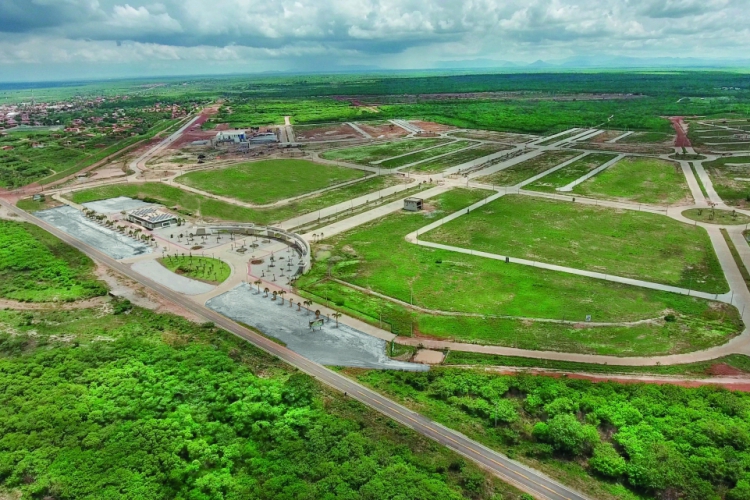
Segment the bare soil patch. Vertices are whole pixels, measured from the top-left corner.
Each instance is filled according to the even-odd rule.
[[[428,122],[417,120],[410,120],[409,122],[419,127],[425,131],[429,133],[439,133],[451,131],[456,129],[456,127],[441,124],[432,122]]]
[[[320,125],[310,126],[295,126],[294,129],[295,136],[298,141],[308,141],[312,142],[319,141],[330,141],[357,138],[361,136],[351,127],[344,123],[339,124]]]
[[[433,365],[441,364],[445,357],[445,353],[438,351],[427,349],[420,349],[412,359],[413,362],[424,364]]]
[[[400,138],[409,134],[403,129],[389,122],[371,123],[357,122],[358,126],[363,130],[368,133],[374,138],[380,139],[391,138]]]

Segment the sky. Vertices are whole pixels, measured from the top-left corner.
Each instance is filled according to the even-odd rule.
[[[457,67],[474,64],[489,66],[506,62],[524,65],[539,60],[558,62],[578,58],[644,58],[673,57],[725,61],[741,57],[750,47],[750,25],[747,21],[748,0],[265,0],[163,0],[158,2],[135,0],[0,0],[0,81],[60,80],[287,71],[340,71],[366,69],[400,70]]]

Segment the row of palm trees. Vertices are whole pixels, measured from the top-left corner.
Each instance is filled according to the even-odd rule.
[[[147,243],[156,242],[153,236],[149,234],[143,234],[141,228],[137,228],[132,230],[126,226],[116,225],[115,221],[110,219],[105,215],[99,214],[90,209],[85,209],[83,213],[88,218],[110,229],[115,230],[124,235],[126,235],[135,240],[140,240]]]
[[[288,293],[284,290],[276,291],[272,291],[267,287],[263,288],[264,298],[268,297],[270,292],[274,301],[279,297],[281,301],[281,305],[284,305],[284,296]],[[305,300],[303,301],[297,301],[298,311],[301,311],[301,307],[304,306],[308,313],[312,312],[311,307],[314,303],[310,300]],[[343,315],[338,312],[334,312],[330,315],[335,319],[336,328],[339,324],[339,318]],[[253,283],[257,288],[259,295],[261,292],[261,285],[263,284],[262,280],[255,280]],[[316,319],[320,317],[321,312],[319,309],[314,311]],[[294,299],[288,299],[290,309],[294,304]]]

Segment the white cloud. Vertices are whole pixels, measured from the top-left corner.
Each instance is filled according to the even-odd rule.
[[[15,0],[0,0],[0,64],[64,61],[95,63],[118,61],[248,61],[261,66],[274,59],[291,64],[318,57],[329,63],[423,67],[439,60],[482,58],[528,61],[572,56],[602,54],[640,56],[680,55],[685,56],[736,57],[750,48],[750,32],[745,22],[746,0],[621,0],[613,3],[594,0],[296,0],[284,2],[259,2],[255,0],[159,0]]]

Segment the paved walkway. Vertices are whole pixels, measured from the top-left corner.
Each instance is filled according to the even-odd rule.
[[[365,138],[368,139],[372,139],[372,136],[368,133],[362,129],[356,124],[352,122],[346,122],[347,126],[348,125]]]
[[[622,139],[631,135],[635,132],[632,131],[628,131],[621,135],[605,142],[612,144],[616,143]]]
[[[175,291],[188,295],[198,295],[210,292],[214,290],[216,286],[176,274],[166,268],[155,260],[144,260],[135,263],[130,267],[135,271],[144,276],[146,276],[163,285]]]
[[[591,153],[585,152],[580,155],[573,158],[551,168],[526,180],[519,183],[511,188],[519,189],[536,181],[579,160],[590,154]]]
[[[572,191],[574,187],[580,184],[593,177],[604,170],[615,164],[627,156],[626,154],[620,154],[620,155],[598,167],[572,182],[564,186],[556,189],[558,191],[567,192]]]

